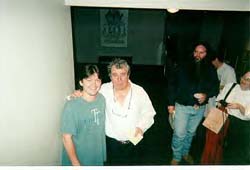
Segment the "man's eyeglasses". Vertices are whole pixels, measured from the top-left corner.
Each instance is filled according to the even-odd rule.
[[[250,77],[241,77],[241,79],[245,81],[250,82]]]

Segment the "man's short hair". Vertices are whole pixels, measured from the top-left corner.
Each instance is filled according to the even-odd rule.
[[[128,71],[128,75],[130,75],[130,67],[126,60],[120,58],[116,58],[110,62],[107,68],[108,68],[108,73],[110,77],[111,75],[111,69],[114,65],[116,69],[126,68]]]
[[[211,55],[211,61],[213,61],[217,58],[220,62],[224,62],[224,55],[219,53],[218,51],[214,51],[216,52],[212,52]]]

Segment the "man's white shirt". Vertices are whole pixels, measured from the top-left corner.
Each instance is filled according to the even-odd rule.
[[[229,83],[235,83],[236,81],[236,75],[234,69],[234,68],[229,65],[225,63],[224,62],[221,66],[221,67],[218,68],[217,71],[218,78],[220,82],[220,86],[224,86]]]
[[[156,113],[149,97],[143,88],[135,84],[130,81],[131,87],[128,93],[122,106],[115,100],[113,86],[112,82],[106,83],[102,85],[100,91],[104,96],[106,100],[106,124],[105,128],[107,136],[113,138],[117,140],[122,141],[128,140],[128,134],[132,131],[137,127],[141,128],[145,132],[154,122],[154,116]]]

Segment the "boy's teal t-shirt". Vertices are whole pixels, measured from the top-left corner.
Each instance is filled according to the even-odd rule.
[[[72,134],[73,141],[75,145],[76,153],[81,165],[103,165],[103,162],[106,161],[106,149],[105,126],[105,100],[103,96],[99,93],[95,101],[91,102],[85,101],[82,97],[71,100],[66,103],[62,115],[61,131],[64,135],[65,133]],[[68,157],[66,150],[63,147],[62,158],[62,165],[67,166],[67,165],[71,166],[71,162]]]

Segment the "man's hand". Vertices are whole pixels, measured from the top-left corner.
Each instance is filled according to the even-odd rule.
[[[140,129],[142,128],[136,127],[135,132],[135,136],[134,134],[135,138],[138,134],[142,136],[143,136],[143,131]]]
[[[168,110],[169,114],[173,114],[175,111],[175,106],[168,106]]]
[[[200,97],[198,99],[198,103],[201,104],[205,102],[207,97],[207,94],[203,93],[200,93]]]
[[[81,91],[80,90],[76,90],[73,92],[74,93],[70,95],[73,97],[81,97],[82,95]]]
[[[226,108],[231,109],[239,109],[239,110],[243,116],[244,114],[245,116],[245,110],[244,106],[243,106],[239,103],[228,103]]]
[[[67,96],[67,100],[70,100],[74,98],[81,97],[82,96],[82,92],[79,90],[75,90],[71,95]]]

